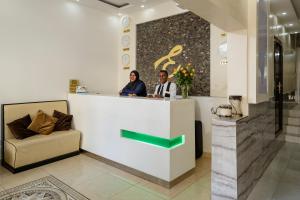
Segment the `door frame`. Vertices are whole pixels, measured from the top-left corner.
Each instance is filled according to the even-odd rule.
[[[274,93],[275,109],[275,133],[277,137],[279,134],[283,129],[283,48],[282,43],[280,39],[274,36],[274,48],[273,52],[274,58],[274,80]],[[281,49],[281,54],[282,52],[280,63],[281,61],[281,66],[279,71],[280,76],[279,81],[280,85],[279,90],[279,98],[278,102],[276,99],[277,93],[278,86],[277,88],[275,77],[276,76],[275,61],[275,46],[276,44],[280,45]],[[276,124],[277,120],[276,120],[279,116],[279,128],[277,130],[276,128]],[[276,113],[276,109],[279,109],[279,115],[278,117]]]

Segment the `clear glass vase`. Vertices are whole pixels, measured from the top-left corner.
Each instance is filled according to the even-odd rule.
[[[181,88],[181,93],[183,98],[188,98],[188,95],[190,86],[188,85],[182,85]]]

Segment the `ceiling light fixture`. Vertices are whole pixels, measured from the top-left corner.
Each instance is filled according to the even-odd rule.
[[[287,12],[282,12],[281,15],[287,15]]]
[[[279,36],[285,36],[289,34],[287,33],[283,33],[279,34]]]
[[[146,6],[144,5],[139,6],[142,8],[143,8]]]

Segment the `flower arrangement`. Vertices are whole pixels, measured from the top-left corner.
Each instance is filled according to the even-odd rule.
[[[176,68],[178,69],[174,69],[174,76],[176,80],[176,84],[181,87],[181,90],[183,98],[187,98],[190,87],[192,84],[193,80],[195,76],[195,68],[192,67],[190,62],[188,65],[181,67]]]

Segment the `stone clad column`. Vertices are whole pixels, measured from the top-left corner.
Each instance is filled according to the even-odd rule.
[[[237,199],[237,161],[236,140],[236,131],[237,129],[236,124],[236,120],[232,119],[223,120],[220,118],[214,118],[212,121],[212,184],[212,190],[211,195],[213,200]]]

